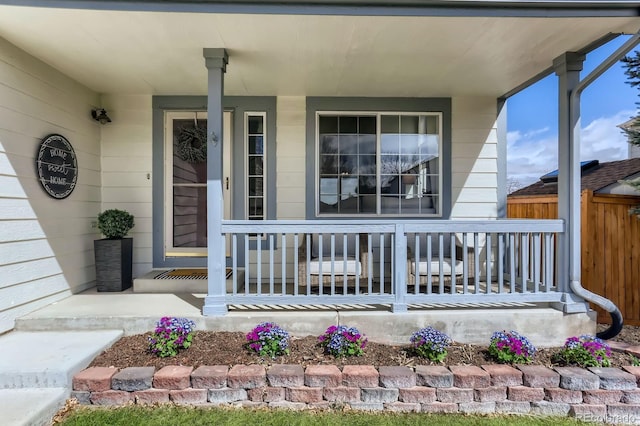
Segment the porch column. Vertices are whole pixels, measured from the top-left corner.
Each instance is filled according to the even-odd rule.
[[[205,299],[203,310],[203,315],[225,315],[228,310],[225,302],[226,290],[225,271],[226,267],[225,240],[222,234],[223,206],[222,170],[223,158],[222,152],[223,128],[223,107],[222,102],[224,91],[224,75],[228,61],[226,50],[222,48],[204,48],[203,53],[208,73],[207,130],[207,201],[208,293]]]
[[[578,86],[585,56],[574,52],[566,52],[554,60],[553,65],[558,79],[559,99],[558,148],[558,217],[565,221],[565,232],[559,236],[558,251],[558,288],[563,294],[562,301],[555,307],[568,313],[575,312],[587,312],[587,304],[573,293],[569,284],[574,281],[580,282],[581,276],[581,207],[580,200],[581,182],[580,151],[579,138],[575,138],[576,132],[580,132],[579,126],[580,120],[580,105],[577,101],[572,109],[570,99],[572,94]]]

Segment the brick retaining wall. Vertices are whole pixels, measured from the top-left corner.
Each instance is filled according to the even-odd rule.
[[[463,366],[417,366],[413,368],[398,366],[345,365],[342,370],[333,365],[312,365],[305,369],[298,365],[279,364],[266,368],[260,365],[202,366],[196,369],[183,366],[168,366],[156,371],[154,367],[131,367],[120,370],[104,367],[91,367],[73,376],[72,396],[82,404],[109,405],[167,403],[205,405],[236,405],[248,407],[267,407],[297,409],[314,408],[333,408],[347,405],[357,410],[439,413],[466,413],[485,414],[492,413],[570,416],[589,421],[640,424],[640,367],[600,368],[557,367],[552,369],[536,365],[511,366],[507,365]]]

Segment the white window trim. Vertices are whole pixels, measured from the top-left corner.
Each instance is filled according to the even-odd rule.
[[[323,217],[360,218],[364,217],[375,218],[395,218],[412,217],[439,218],[443,217],[443,164],[443,112],[439,111],[356,111],[334,110],[318,110],[315,116],[315,154],[314,187],[315,191],[314,196],[314,207],[316,217]],[[409,214],[380,213],[381,201],[380,181],[381,153],[380,147],[381,139],[381,122],[380,117],[384,115],[419,115],[436,116],[438,119],[438,160],[439,164],[438,187],[438,206],[437,213]],[[319,197],[320,185],[320,173],[319,120],[321,115],[354,116],[376,116],[376,178],[377,182],[376,189],[376,213],[339,214],[331,213],[320,213]]]

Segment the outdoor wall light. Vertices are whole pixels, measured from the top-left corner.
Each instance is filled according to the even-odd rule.
[[[105,109],[93,109],[91,112],[93,119],[99,122],[103,125],[107,123],[112,122],[111,118],[107,115],[107,113]]]

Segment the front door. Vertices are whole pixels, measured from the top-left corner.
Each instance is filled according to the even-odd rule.
[[[207,208],[206,187],[207,181],[206,162],[207,114],[203,111],[167,111],[165,117],[165,233],[165,257],[207,257]],[[228,220],[231,216],[231,170],[232,112],[225,111],[223,119],[223,172],[224,218]],[[230,252],[228,240],[227,242],[227,256]]]

